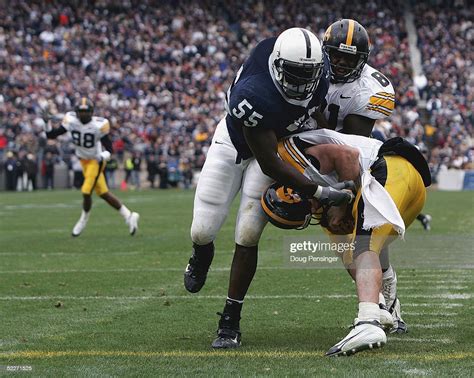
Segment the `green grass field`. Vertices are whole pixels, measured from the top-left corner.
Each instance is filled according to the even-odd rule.
[[[0,194],[0,374],[8,374],[6,366],[31,367],[33,376],[106,376],[210,375],[333,376],[398,376],[403,375],[472,376],[474,370],[473,331],[472,317],[474,201],[473,193],[430,192],[425,210],[433,216],[433,230],[427,235],[417,221],[407,232],[407,243],[414,240],[408,249],[399,241],[395,258],[404,268],[397,269],[402,310],[410,331],[407,335],[389,335],[387,345],[380,350],[360,353],[352,357],[332,359],[324,357],[324,353],[348,332],[348,326],[356,315],[357,304],[354,285],[343,269],[302,269],[289,266],[284,261],[282,238],[320,233],[316,228],[287,232],[267,226],[260,247],[259,268],[244,306],[242,322],[243,342],[241,349],[228,352],[210,349],[219,318],[214,314],[223,307],[232,255],[235,208],[216,241],[216,256],[205,287],[198,295],[187,294],[182,283],[182,273],[190,254],[189,227],[191,223],[193,192],[175,191],[152,191],[119,193],[124,202],[141,213],[140,231],[131,238],[122,218],[97,198],[87,229],[79,238],[71,239],[70,232],[80,213],[80,193],[73,191],[51,192]],[[418,256],[418,250],[422,261],[409,262],[408,256]]]

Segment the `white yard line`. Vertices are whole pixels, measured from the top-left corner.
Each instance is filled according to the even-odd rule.
[[[27,209],[25,210],[36,209],[52,209],[75,208],[79,208],[81,201],[79,200],[72,200],[66,203],[43,204],[37,203],[26,203],[15,205],[0,205],[0,208],[4,208],[1,210],[20,210]],[[153,201],[156,199],[153,197],[141,196],[139,197],[128,198],[126,202],[135,203],[141,203]],[[99,206],[101,207],[105,205],[99,202],[93,206]]]
[[[67,257],[75,257],[80,256],[85,257],[96,256],[100,255],[105,257],[110,256],[125,256],[134,255],[145,254],[144,252],[136,251],[117,252],[104,250],[103,252],[84,252],[80,253],[76,252],[44,252],[46,253],[38,252],[34,253],[26,252],[0,252],[0,256],[25,256],[40,257],[44,258],[49,256],[56,257],[64,256]],[[152,255],[154,252],[147,252],[147,254]]]
[[[447,338],[417,338],[405,337],[405,335],[401,335],[400,337],[391,337],[391,335],[388,335],[388,341],[389,343],[396,342],[400,342],[421,343],[435,343],[448,344],[452,344],[455,342],[451,339]],[[409,325],[410,329],[412,326],[410,323]]]
[[[47,296],[0,296],[0,300],[18,300],[22,301],[49,300],[57,300],[61,299],[68,300],[145,300],[170,299],[200,300],[217,299],[221,299],[225,297],[224,295],[177,295],[125,296],[91,296],[49,295]],[[316,300],[327,299],[344,299],[357,298],[354,294],[313,295],[295,294],[289,294],[287,295],[249,295],[245,298],[252,300],[292,299],[312,299]],[[463,307],[462,303],[407,303],[402,305],[408,307],[428,307],[438,308]],[[436,296],[414,296],[406,295],[405,298],[419,297],[428,298],[440,298]],[[464,299],[456,297],[455,299]]]
[[[182,299],[187,300],[210,300],[217,299],[222,300],[226,295],[174,295],[152,296],[77,296],[59,295],[57,296],[0,296],[0,300],[38,301],[47,300],[113,300],[111,301],[118,300],[132,301],[143,300],[158,300],[162,299],[167,300],[169,299],[178,300]],[[322,295],[318,296],[314,295],[248,295],[245,299],[256,300],[290,299],[313,299],[317,300],[324,299],[340,299],[355,298],[355,295]]]
[[[416,279],[432,278],[453,279],[453,273],[457,276],[454,278],[471,278],[473,273],[472,269],[445,269],[441,268],[439,269],[419,269],[415,275],[410,275],[403,272],[399,274],[397,274],[398,278],[405,280]]]
[[[419,280],[413,280],[399,277],[400,281],[404,284],[423,284],[421,285],[433,284],[433,283],[438,285],[443,284],[465,284],[467,281],[472,280],[471,276],[464,276],[464,278],[462,279],[441,279]]]
[[[410,376],[412,375],[417,376],[425,376],[432,375],[433,373],[431,369],[426,370],[424,369],[415,368],[412,368],[408,369],[402,369],[402,372],[407,375]]]
[[[454,312],[449,313],[445,312],[428,312],[430,311],[422,312],[417,312],[403,311],[402,309],[402,315],[405,316],[405,315],[410,316],[422,316],[422,317],[426,316],[430,316],[449,317],[458,316],[458,313]],[[402,307],[403,309],[403,305],[402,303]]]
[[[33,273],[74,273],[78,272],[83,273],[121,272],[159,271],[184,271],[184,268],[178,267],[158,267],[156,268],[126,268],[104,269],[42,269],[34,270],[36,269],[20,270],[4,270],[0,271],[0,274]],[[295,267],[275,266],[259,266],[257,270],[285,270],[306,271],[310,271],[313,269]],[[211,267],[210,272],[215,271],[219,272],[224,271],[229,271],[231,267]],[[442,283],[447,281],[435,281],[432,280],[428,281],[423,281],[419,282],[428,285]],[[140,254],[139,250],[130,252],[116,252],[115,255]],[[67,253],[60,252],[56,253],[49,253],[49,255],[60,256],[68,256]],[[102,253],[93,253],[90,255],[96,255],[100,254],[106,256],[110,254],[107,251]],[[402,283],[409,283],[402,278],[400,276],[398,280]],[[87,253],[82,254],[80,253],[76,253],[73,255],[87,256]],[[455,281],[456,284],[465,283],[461,281]],[[37,256],[40,256],[44,254],[38,253]],[[43,255],[48,257],[48,252]],[[472,276],[466,276],[470,280]],[[332,270],[333,268],[327,268]]]
[[[406,285],[402,282],[398,282],[398,292],[400,297],[403,297],[403,293],[404,293],[408,290],[414,291],[418,291],[421,289],[424,291],[436,292],[457,291],[464,291],[470,287],[466,286],[454,285],[432,286],[432,283],[424,285]]]
[[[438,322],[440,323],[430,324],[408,324],[411,330],[412,329],[420,328],[423,329],[434,329],[451,328],[456,327],[456,324],[451,322]]]
[[[402,306],[405,307],[425,307],[436,308],[436,309],[440,308],[444,308],[448,309],[462,307],[465,305],[462,303],[403,303]]]
[[[184,272],[184,268],[115,268],[113,269],[56,269],[20,270],[8,270],[0,271],[0,274],[49,274],[60,273],[58,274],[67,273],[99,273],[122,272]],[[231,268],[216,268],[212,271],[229,271]]]

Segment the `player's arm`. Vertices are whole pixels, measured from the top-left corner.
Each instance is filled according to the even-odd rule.
[[[110,124],[108,120],[105,120],[103,124],[100,129],[101,134],[102,136],[100,140],[102,145],[103,146],[105,150],[101,152],[101,158],[106,161],[110,160],[111,155],[113,152],[113,147],[112,142],[109,135],[110,129]]]
[[[375,123],[375,119],[372,119],[364,116],[353,114],[349,114],[344,118],[343,125],[343,133],[348,134],[352,134],[364,136],[368,137],[370,136]]]
[[[341,145],[327,144],[323,144],[310,147],[305,150],[305,153],[314,156],[319,161],[321,174],[328,174],[334,171],[337,173],[340,181],[350,181],[348,180],[356,181],[358,178],[360,173],[359,158],[359,154],[358,150],[352,147]]]
[[[268,176],[283,185],[289,186],[303,194],[309,197],[313,196],[318,188],[318,185],[307,178],[295,169],[278,157],[277,153],[278,147],[278,143],[276,135],[274,131],[269,129],[254,127],[255,128],[243,127],[243,132],[246,140],[250,148],[258,162],[263,172]]]
[[[105,149],[107,151],[111,154],[113,153],[113,145],[109,135],[108,134],[103,136],[102,136],[100,140],[102,145]]]
[[[50,127],[48,132],[47,128],[46,130],[45,130],[47,138],[50,139],[54,139],[61,135],[65,134],[67,131],[65,127],[61,125],[60,127],[54,128]]]
[[[324,115],[320,110],[316,110],[311,116],[316,122],[318,127],[318,129],[332,129],[329,125]]]
[[[67,129],[64,125],[65,122],[67,122],[67,117],[64,117],[63,122],[60,127],[54,128],[52,127],[51,123],[51,119],[52,117],[50,113],[48,108],[46,108],[42,110],[41,115],[45,123],[44,128],[44,130],[48,139],[54,139],[61,135],[65,134],[68,130]]]
[[[265,174],[281,184],[288,186],[307,196],[316,198],[321,204],[325,204],[333,206],[339,206],[351,202],[353,197],[347,192],[329,187],[322,187],[307,178],[295,169],[278,157],[277,153],[278,143],[276,135],[273,130],[261,128],[252,128],[244,127],[243,132],[246,140],[249,146],[257,160],[262,170]]]

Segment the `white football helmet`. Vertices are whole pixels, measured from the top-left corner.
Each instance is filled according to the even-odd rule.
[[[271,74],[279,85],[283,92],[288,98],[298,100],[304,100],[311,97],[317,86],[323,72],[323,54],[320,42],[316,36],[311,32],[302,28],[290,28],[280,34],[275,43],[271,57]]]

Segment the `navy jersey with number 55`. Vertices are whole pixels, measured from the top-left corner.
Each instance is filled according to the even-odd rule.
[[[226,121],[229,134],[231,139],[241,158],[246,159],[253,155],[245,140],[242,127],[255,127],[275,130],[274,131],[278,139],[296,133],[306,130],[310,127],[309,117],[323,101],[328,91],[329,84],[326,66],[313,96],[303,101],[291,99],[286,97],[271,74],[271,67],[270,56],[277,38],[269,38],[259,43],[240,69],[226,95],[226,104],[227,112]]]

